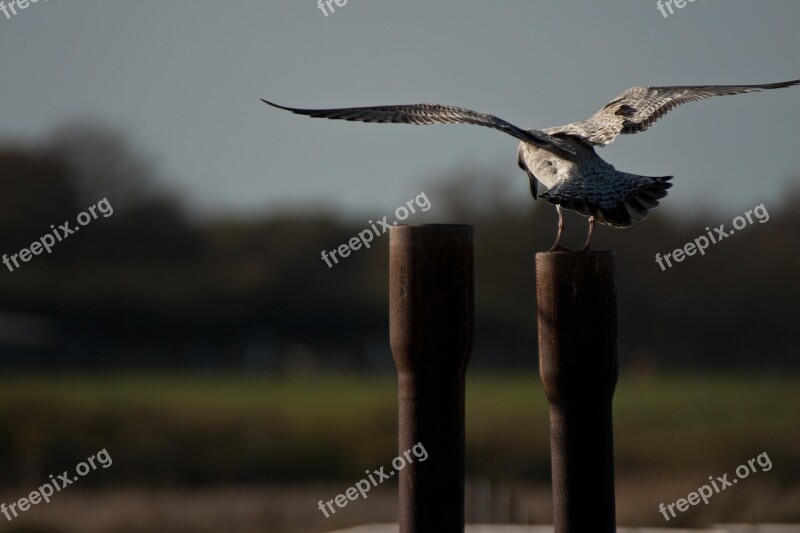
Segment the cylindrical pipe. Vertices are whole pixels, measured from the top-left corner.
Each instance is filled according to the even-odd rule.
[[[399,474],[399,513],[400,533],[435,533],[464,531],[464,379],[473,339],[473,246],[471,225],[426,225],[393,226],[390,230],[390,343],[398,374],[399,404],[399,456],[418,444],[429,454],[425,462],[409,461]]]
[[[555,533],[612,533],[616,531],[615,511],[612,412],[612,401],[618,377],[616,297],[614,258],[613,252],[550,252],[536,254],[536,269],[540,374],[550,404],[552,480]]]

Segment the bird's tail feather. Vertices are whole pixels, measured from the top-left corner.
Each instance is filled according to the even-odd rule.
[[[596,190],[577,189],[562,183],[539,195],[551,203],[562,206],[563,208],[575,210],[586,216],[594,216],[595,221],[615,227],[626,227],[645,218],[650,210],[658,205],[660,199],[666,196],[668,190],[672,185],[672,176],[653,177],[618,172],[609,188],[599,184]]]

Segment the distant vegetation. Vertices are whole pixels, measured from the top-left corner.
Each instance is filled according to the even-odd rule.
[[[319,253],[346,241],[364,227],[364,220],[343,220],[329,213],[288,211],[250,218],[191,219],[176,196],[161,189],[150,166],[117,135],[99,128],[80,126],[60,131],[43,145],[0,147],[0,253],[13,253],[105,196],[115,209],[113,217],[97,221],[47,255],[37,256],[13,273],[0,270],[0,365],[8,367],[71,368],[145,368],[242,369],[303,373],[319,370],[391,370],[387,336],[387,235],[329,270]],[[768,205],[770,221],[755,225],[662,273],[654,254],[672,251],[742,212],[707,218],[692,213],[677,221],[658,209],[647,221],[624,231],[597,230],[594,246],[616,250],[620,317],[620,355],[623,365],[648,372],[671,367],[738,367],[779,369],[798,366],[795,309],[800,296],[800,250],[798,243],[800,188],[786,193],[783,205]],[[473,367],[535,366],[534,252],[548,249],[554,236],[555,212],[543,201],[508,201],[497,178],[457,172],[426,192],[434,208],[415,221],[470,223],[476,228],[476,338]],[[568,217],[568,245],[577,246],[584,239],[585,219]]]

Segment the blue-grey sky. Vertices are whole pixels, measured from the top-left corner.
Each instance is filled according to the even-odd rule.
[[[515,165],[516,140],[493,130],[468,126],[417,127],[324,121],[288,114],[258,102],[263,97],[291,106],[316,107],[441,102],[493,113],[520,126],[543,128],[587,117],[621,91],[633,85],[766,83],[800,78],[800,3],[796,0],[695,0],[665,19],[653,0],[593,2],[572,0],[428,1],[349,0],[326,18],[314,0],[271,2],[40,0],[9,19],[0,14],[0,141],[41,140],[56,126],[75,119],[97,121],[123,131],[137,147],[152,157],[165,181],[201,213],[228,211],[256,212],[318,204],[351,215],[390,212],[454,168],[474,167],[508,176],[508,193],[529,201],[527,178]],[[719,98],[680,107],[644,134],[622,137],[599,153],[619,169],[649,175],[675,175],[675,185],[663,205],[674,210],[710,205],[725,213],[776,201],[791,181],[799,181],[800,88]]]

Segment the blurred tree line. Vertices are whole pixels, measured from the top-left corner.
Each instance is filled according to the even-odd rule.
[[[99,219],[12,272],[0,264],[0,365],[7,367],[67,368],[154,367],[257,369],[274,372],[306,372],[336,369],[366,371],[391,369],[387,332],[388,234],[329,269],[320,258],[321,251],[334,249],[367,227],[366,220],[344,219],[332,213],[294,209],[252,217],[226,216],[199,220],[188,215],[178,196],[159,186],[153,166],[117,133],[92,125],[76,124],[57,131],[43,144],[0,146],[0,253],[13,255],[59,225],[106,197],[115,210],[113,216]],[[616,251],[619,300],[620,358],[624,366],[644,372],[673,367],[797,367],[798,335],[792,314],[800,295],[798,238],[800,187],[785,192],[783,205],[767,205],[769,222],[756,224],[663,272],[655,262],[655,252],[668,253],[724,222],[728,228],[740,212],[675,214],[662,206],[645,222],[623,231],[602,227],[595,233],[594,248]],[[469,223],[476,228],[476,334],[473,367],[533,366],[536,352],[534,252],[549,249],[555,234],[555,210],[543,201],[508,198],[506,180],[524,177],[456,170],[425,191],[433,207],[409,222]],[[573,214],[567,217],[567,247],[579,247],[585,236],[586,220]]]

